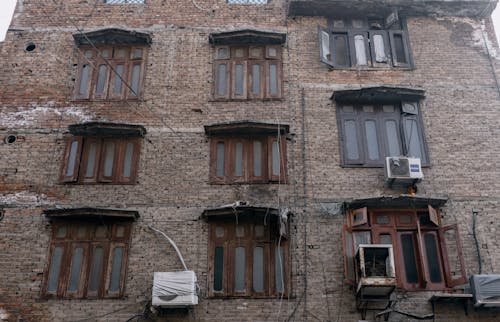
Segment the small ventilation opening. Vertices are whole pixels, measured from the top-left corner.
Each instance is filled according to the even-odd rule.
[[[30,42],[26,45],[25,49],[27,52],[31,52],[35,50],[36,49],[36,45],[32,42]]]
[[[15,141],[16,143],[17,137],[14,135],[9,135],[5,137],[4,142],[7,144],[13,144]]]

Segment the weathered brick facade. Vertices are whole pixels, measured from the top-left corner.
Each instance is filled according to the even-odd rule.
[[[472,211],[477,209],[477,229],[484,273],[500,273],[500,225],[497,219],[500,207],[500,172],[497,161],[500,151],[500,52],[489,17],[496,1],[439,1],[450,6],[407,0],[393,1],[406,20],[414,67],[409,69],[330,69],[320,61],[317,26],[327,26],[329,20],[318,12],[301,15],[299,1],[270,0],[266,5],[231,5],[222,0],[182,1],[146,0],[144,4],[107,5],[99,1],[59,1],[19,0],[6,40],[0,46],[0,208],[4,214],[0,222],[0,321],[124,321],[141,312],[150,299],[154,272],[182,270],[180,260],[167,242],[148,228],[149,224],[167,233],[179,247],[189,269],[195,271],[200,285],[199,304],[186,312],[150,312],[155,321],[361,321],[352,287],[344,282],[342,227],[346,220],[345,209],[353,199],[400,195],[407,190],[387,187],[383,168],[341,167],[336,104],[331,98],[333,91],[379,86],[394,86],[425,89],[425,98],[419,103],[431,166],[423,169],[425,178],[418,185],[417,196],[449,199],[441,209],[443,224],[458,223],[467,276],[478,273],[478,260],[472,228]],[[264,207],[289,208],[293,214],[289,223],[289,293],[286,297],[221,299],[208,296],[210,287],[209,224],[200,217],[204,210],[240,201]],[[141,217],[133,223],[124,296],[118,299],[45,299],[42,290],[49,263],[51,222],[42,212],[47,209],[83,207],[137,210]],[[152,41],[146,59],[143,101],[73,100],[79,53],[72,35],[107,28],[120,28],[150,34]],[[283,98],[278,100],[219,101],[212,96],[215,47],[209,43],[209,34],[241,29],[254,29],[286,34],[286,41],[282,46]],[[244,120],[287,125],[287,183],[214,185],[210,180],[210,143],[203,126]],[[104,122],[139,124],[148,129],[141,146],[136,185],[64,184],[59,182],[69,124]],[[470,310],[467,317],[459,304],[437,304],[434,321],[499,321],[499,309]],[[396,290],[397,309],[421,315],[432,313],[429,297],[438,292]],[[338,214],[326,211],[325,204],[345,205]],[[353,6],[363,2],[380,6],[389,1],[351,1]],[[393,312],[389,321],[413,321]],[[16,135],[15,142],[2,141],[10,135]],[[334,10],[337,1],[323,1]],[[37,47],[31,51],[24,50],[29,42]],[[325,3],[304,1],[303,6]],[[373,311],[365,319],[374,320]]]

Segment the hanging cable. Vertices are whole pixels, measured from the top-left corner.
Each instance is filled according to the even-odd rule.
[[[150,225],[148,225],[148,228],[162,235],[172,246],[175,250],[183,266],[185,271],[188,271],[188,269],[185,263],[182,255],[180,251],[174,241],[170,238],[163,232],[157,229],[156,229]]]
[[[473,224],[473,236],[475,243],[477,254],[479,269],[479,270],[478,274],[482,274],[482,261],[480,249],[476,231],[476,226],[478,211],[476,210],[472,210]]]

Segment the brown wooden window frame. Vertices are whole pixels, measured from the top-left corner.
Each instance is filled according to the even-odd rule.
[[[347,217],[347,223],[343,229],[344,267],[347,282],[354,283],[355,275],[353,271],[354,264],[353,260],[357,244],[386,243],[381,240],[382,235],[390,236],[394,249],[397,287],[408,290],[442,290],[466,283],[467,279],[458,228],[456,224],[442,226],[439,211],[429,205],[427,209],[373,209],[361,208],[348,210]],[[355,220],[354,215],[368,213],[366,221]],[[412,236],[405,241],[410,243],[411,248],[404,248],[402,236]],[[446,232],[451,232],[453,236],[451,243],[445,236]],[[386,217],[381,224],[377,219],[377,215]],[[456,254],[450,254],[449,247],[453,247]],[[455,260],[455,268],[450,264],[450,260]],[[399,220],[402,216],[406,216],[408,220]],[[415,256],[408,256],[411,252]],[[439,281],[436,274],[439,274]]]
[[[382,104],[357,104],[337,103],[337,118],[341,164],[344,167],[383,167],[387,156],[399,156],[406,155],[415,157],[419,157],[412,152],[409,141],[416,142],[419,148],[420,158],[422,166],[430,166],[428,149],[423,128],[423,124],[420,111],[419,103],[415,101],[401,101],[401,102]],[[377,142],[377,149],[378,159],[370,159],[370,150],[368,137]],[[368,134],[366,128],[367,121],[375,125],[375,129],[376,137]],[[389,135],[387,125],[391,121],[395,123],[396,137]],[[349,149],[353,149],[355,145],[358,152],[358,158],[349,157]],[[391,141],[396,142],[399,154],[391,153]],[[355,137],[347,129],[347,123],[354,124]],[[411,112],[406,112],[402,106],[412,106],[415,110]],[[388,112],[384,111],[384,107],[393,107],[393,112]],[[373,112],[367,112],[363,110],[367,107],[373,108]],[[406,126],[409,121],[412,124],[417,124],[415,128]],[[417,133],[416,138],[409,133]]]
[[[287,239],[279,236],[276,222],[263,223],[265,221],[252,218],[239,218],[237,223],[233,220],[217,220],[209,222],[209,297],[239,297],[266,298],[278,296],[287,296],[290,291],[289,243]],[[244,289],[236,290],[235,274],[237,269],[235,261],[236,251],[238,247],[243,247],[245,252],[244,279]],[[257,247],[262,248],[263,258],[262,266],[263,270],[263,278],[262,290],[254,290],[254,251]],[[216,248],[222,249],[222,269],[219,278],[215,277]],[[279,264],[277,256],[278,246],[281,250],[283,262]],[[256,236],[256,230],[257,225],[265,232],[262,236]],[[278,282],[276,272],[279,268],[282,272],[282,281]],[[236,231],[237,227],[242,227],[243,234],[237,236]],[[220,279],[220,289],[216,290],[215,279]],[[281,283],[282,290],[277,290],[277,283]],[[220,235],[220,230],[224,232]]]
[[[321,61],[326,64],[335,69],[378,69],[382,68],[391,69],[409,69],[413,68],[412,58],[405,18],[401,18],[395,23],[386,27],[384,19],[369,19],[366,17],[351,17],[349,18],[334,18],[330,19],[330,28],[318,27],[320,54]],[[359,64],[357,60],[355,38],[357,36],[362,36],[365,51],[363,54],[367,64]],[[383,55],[375,50],[375,35],[382,39],[384,46]],[[341,44],[335,41],[336,38],[343,39]]]
[[[63,183],[88,184],[135,184],[137,180],[137,175],[141,144],[141,139],[137,137],[112,137],[90,136],[75,136],[67,138],[63,165],[61,169],[60,182]],[[105,170],[107,166],[106,147],[109,143],[114,145],[113,155],[111,165],[111,173],[109,176]],[[92,150],[94,155],[93,164],[93,170],[91,175],[87,175],[87,170]],[[131,154],[127,160],[127,153],[131,147],[132,151]],[[127,168],[124,164],[128,163]],[[124,174],[128,171],[128,175]]]
[[[79,60],[78,69],[73,96],[75,100],[136,100],[142,98],[144,85],[146,60],[147,52],[148,47],[143,45],[119,45],[115,46],[107,45],[99,46],[95,48],[87,45],[83,45],[78,48],[79,56]],[[118,56],[121,51],[125,51],[123,57]],[[119,82],[118,91],[115,91],[115,85]],[[135,78],[134,73],[139,73]],[[140,56],[135,54],[141,52]],[[101,68],[104,73],[101,75]],[[118,77],[119,73],[122,78]]]
[[[281,46],[277,45],[228,45],[226,46],[216,46],[215,49],[213,92],[213,97],[217,100],[252,100],[256,99],[265,100],[282,99],[282,63]],[[253,84],[255,75],[254,66],[258,66],[259,81],[258,86]],[[225,66],[224,80],[220,79],[219,69],[221,65]],[[272,85],[271,73],[272,66],[274,66],[276,75],[275,81]],[[219,82],[223,82],[225,90],[221,92]],[[219,53],[223,51],[225,55]]]
[[[45,298],[85,298],[89,299],[120,298],[124,296],[128,257],[132,225],[130,221],[105,220],[97,221],[86,221],[60,220],[52,223],[51,239],[48,254],[48,264],[45,271],[41,295]],[[114,267],[115,253],[120,248],[122,253],[119,258],[121,265]],[[79,260],[79,273],[74,275],[72,271],[74,262]],[[55,251],[60,251],[58,266],[54,263]],[[95,262],[98,247],[101,249],[100,261]],[[81,257],[74,256],[77,249],[81,249]],[[93,274],[96,274],[95,285],[91,286]],[[111,275],[120,273],[115,280]],[[77,283],[71,282],[72,277],[77,279]],[[106,234],[100,236],[99,229]],[[64,234],[59,235],[59,232],[65,230]]]
[[[286,154],[286,140],[285,135],[247,135],[215,136],[210,138],[210,179],[211,183],[216,184],[248,183],[286,183],[287,179]],[[254,142],[260,142],[261,148],[261,175],[256,175],[254,171]],[[224,167],[223,175],[219,175],[218,166],[218,144],[224,144],[224,159],[223,163]],[[242,144],[242,175],[238,176],[236,173],[237,144]],[[273,142],[277,142],[279,157],[279,169],[277,173],[273,167]]]

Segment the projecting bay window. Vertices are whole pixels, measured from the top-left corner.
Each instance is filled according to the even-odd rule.
[[[100,220],[88,219],[84,221],[71,219],[58,220],[52,223],[52,231],[48,257],[49,259],[42,292],[45,297],[52,298],[118,298],[123,296],[131,230],[131,221],[101,218]]]
[[[289,274],[288,251],[288,241],[277,233],[279,231],[278,224],[271,214],[265,217],[265,208],[258,218],[241,216],[236,223],[233,215],[227,217],[223,220],[216,219],[209,221],[210,255],[210,282],[209,295],[216,297],[269,297],[288,293],[288,278]]]
[[[348,212],[348,221],[344,228],[344,251],[346,276],[349,281],[354,281],[353,257],[359,244],[392,244],[394,248],[396,272],[398,287],[410,290],[440,290],[466,283],[466,277],[457,225],[441,226],[439,212],[429,205],[427,209],[388,209],[384,210],[363,208],[353,209]]]
[[[411,68],[409,43],[404,20],[396,20],[372,19],[363,18],[341,19],[335,18],[331,20],[331,28],[318,28],[320,45],[320,53],[321,61],[334,68],[349,68],[353,67],[368,68]]]
[[[60,181],[64,183],[75,183],[86,184],[99,183],[122,184],[132,184],[136,183],[137,170],[141,146],[141,139],[144,129],[140,126],[115,125],[110,124],[86,123],[87,124],[75,125],[70,126],[70,131],[77,134],[67,139],[64,157],[64,161],[61,172]]]

